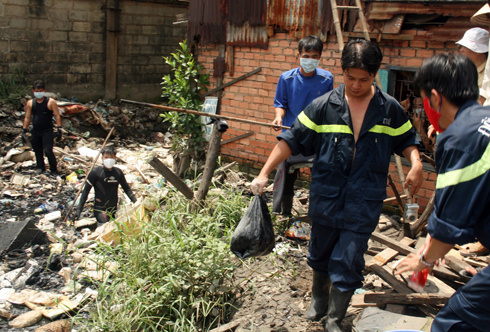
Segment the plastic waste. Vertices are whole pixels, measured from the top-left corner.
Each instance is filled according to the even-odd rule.
[[[292,221],[292,226],[286,231],[285,236],[289,238],[296,239],[306,240],[310,240],[311,229],[311,225],[308,223],[297,221],[293,222]]]
[[[76,183],[78,179],[77,174],[74,172],[72,172],[72,173],[67,176],[66,175],[66,180],[69,182]]]
[[[275,246],[275,237],[270,214],[267,205],[263,196],[256,195],[253,199],[249,207],[240,221],[232,236],[230,247],[231,251],[238,257],[242,259],[249,257],[256,257],[269,254]]]
[[[39,207],[34,210],[34,213],[47,213],[52,212],[56,210],[64,208],[62,206],[62,205],[56,202],[46,202],[42,204]]]

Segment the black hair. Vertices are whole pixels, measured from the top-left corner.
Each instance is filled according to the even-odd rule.
[[[298,50],[300,54],[304,51],[311,51],[311,50],[319,52],[320,56],[322,54],[323,46],[323,42],[318,37],[310,35],[310,36],[305,37],[300,40],[298,46]]]
[[[106,154],[114,154],[114,156],[117,152],[116,149],[114,145],[107,145],[109,146],[105,146],[101,151],[101,155]]]
[[[479,96],[478,79],[478,73],[475,64],[466,56],[462,54],[452,54],[446,53],[444,54],[438,54],[425,60],[415,75],[414,84],[416,87],[424,92],[426,96],[430,96],[432,89],[434,89],[445,97],[452,104],[459,107],[469,100],[477,100]]]
[[[40,89],[45,89],[45,85],[44,81],[40,80],[36,80],[33,84],[33,88],[32,88],[33,90],[37,88]]]
[[[344,71],[350,68],[358,68],[367,71],[371,76],[375,76],[380,67],[383,56],[380,49],[376,43],[363,39],[356,39],[354,40],[350,40],[344,47],[341,58],[341,66],[343,71]]]

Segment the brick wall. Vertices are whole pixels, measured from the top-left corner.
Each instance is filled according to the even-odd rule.
[[[224,89],[221,114],[236,117],[271,123],[275,115],[273,106],[276,84],[282,72],[300,66],[296,59],[298,41],[285,33],[276,33],[269,41],[269,48],[265,50],[251,47],[234,47],[234,75],[230,78],[229,73],[225,73],[225,83],[258,67],[262,67],[263,71]],[[256,175],[265,162],[276,143],[277,133],[272,128],[229,121],[230,129],[223,135],[223,139],[228,139],[253,130],[254,135],[222,146],[222,155],[225,159],[238,161],[242,166],[243,170],[251,175]],[[429,37],[425,37],[425,31],[401,31],[403,35],[419,33],[424,40],[401,41],[383,40],[379,43],[384,55],[382,69],[388,66],[403,66],[415,68],[420,66],[424,58],[429,57],[439,52],[453,51],[457,48],[454,42],[431,41]],[[329,70],[334,76],[335,87],[343,82],[340,60],[340,53],[334,36],[328,36],[333,41],[328,41],[324,47],[320,67]],[[415,200],[420,206],[425,207],[435,188],[435,172],[425,170],[423,186]],[[218,55],[217,47],[207,47],[199,49],[199,60],[206,68],[206,72],[213,72],[213,61]],[[404,193],[394,163],[390,166],[390,173],[400,193]],[[303,173],[299,179],[308,180],[308,173]],[[387,189],[388,197],[394,197],[393,191]],[[216,83],[216,79],[211,78],[213,88]],[[404,167],[405,176],[408,172],[408,167]]]
[[[24,72],[29,83],[37,79],[45,79],[49,91],[59,92],[65,97],[76,96],[80,101],[96,100],[104,96],[105,89],[106,35],[106,12],[103,8],[106,0],[3,0],[0,5],[0,74],[14,73],[17,68]],[[175,15],[186,12],[187,8],[179,8],[161,4],[127,1],[120,1],[120,31],[118,37],[117,98],[159,99],[161,77],[169,71],[161,56],[171,54],[178,46],[178,42],[184,39],[186,35],[185,25],[174,25]]]

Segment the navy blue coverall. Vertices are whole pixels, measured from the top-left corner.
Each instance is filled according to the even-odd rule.
[[[463,244],[475,241],[475,236],[485,247],[490,248],[490,116],[490,107],[482,107],[475,101],[468,101],[458,110],[454,122],[439,137],[436,151],[437,177],[434,211],[430,218],[427,230],[433,238],[448,244]],[[490,266],[477,273],[465,286],[459,288],[436,317],[432,326],[432,332],[443,332],[490,331]]]
[[[329,275],[334,286],[343,292],[362,287],[364,261],[363,255],[367,247],[367,241],[378,223],[383,201],[386,197],[387,178],[392,150],[400,156],[407,147],[417,145],[414,130],[403,109],[395,99],[377,88],[366,112],[357,143],[354,141],[353,128],[349,108],[344,96],[344,84],[316,99],[298,116],[291,129],[281,134],[277,139],[284,139],[291,149],[293,154],[316,155],[316,159],[313,165],[310,192],[309,216],[313,222],[308,259],[308,264],[316,271]],[[354,160],[354,148],[357,154]]]

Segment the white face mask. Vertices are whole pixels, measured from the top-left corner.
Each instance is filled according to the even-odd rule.
[[[104,159],[104,161],[103,162],[105,167],[110,169],[111,168],[115,165],[116,161],[116,159]]]
[[[309,73],[313,72],[318,66],[319,64],[319,60],[311,58],[300,58],[300,66],[303,68],[304,72]]]
[[[44,97],[45,93],[46,92],[33,92],[34,96],[38,99],[42,99]]]

